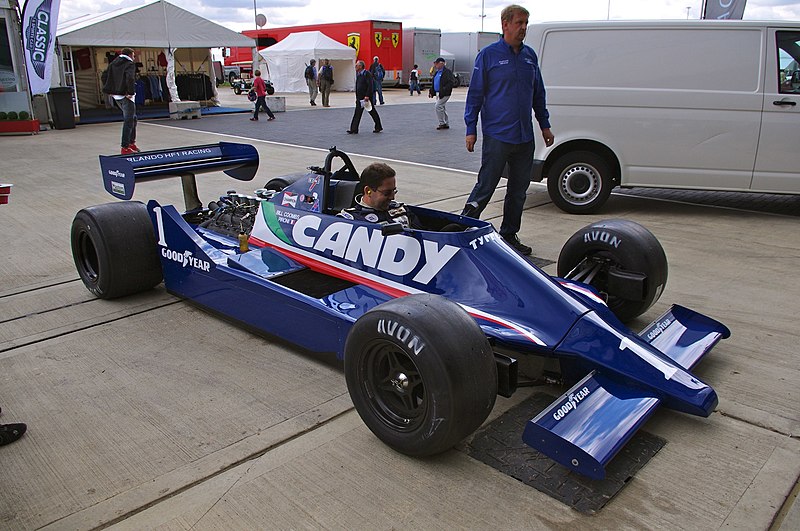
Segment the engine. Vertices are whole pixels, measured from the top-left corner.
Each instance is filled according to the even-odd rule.
[[[260,189],[255,191],[255,196],[240,194],[233,190],[228,191],[216,201],[210,202],[203,220],[198,223],[199,226],[231,237],[236,238],[241,234],[249,235],[252,229],[261,199],[270,199],[275,192],[271,190]]]

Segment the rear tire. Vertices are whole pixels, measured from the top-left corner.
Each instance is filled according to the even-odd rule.
[[[582,274],[597,267],[597,274],[587,283],[608,296],[607,304],[610,310],[623,322],[637,317],[646,311],[657,301],[664,289],[668,275],[668,265],[665,252],[655,236],[643,226],[628,220],[612,219],[593,223],[576,232],[564,245],[559,256],[557,270],[559,276],[584,282]],[[613,267],[624,273],[639,274],[644,275],[645,281],[641,296],[632,298],[627,294],[615,291],[613,283],[609,283],[609,273]]]
[[[97,205],[85,208],[78,212],[73,221],[71,231],[71,247],[76,268],[85,286],[99,298],[110,299],[141,292],[152,288],[162,282],[162,273],[153,226],[145,205],[135,200]]]
[[[588,151],[575,151],[565,153],[556,160],[548,172],[547,183],[549,196],[555,205],[566,212],[574,214],[584,214],[596,212],[607,200],[613,186],[613,180],[609,165],[605,159],[595,153]]]
[[[493,353],[485,336],[478,325],[460,306],[442,297],[428,294],[418,294],[391,300],[366,313],[356,321],[348,336],[345,347],[345,374],[349,393],[356,409],[367,427],[387,445],[404,454],[414,456],[432,455],[448,450],[479,427],[491,412],[497,396],[497,371]]]

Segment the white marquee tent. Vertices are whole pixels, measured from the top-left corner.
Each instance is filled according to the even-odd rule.
[[[292,33],[278,43],[259,52],[267,66],[266,71],[277,92],[304,92],[308,90],[304,75],[305,68],[312,59],[316,59],[318,69],[322,59],[329,59],[334,69],[334,91],[355,91],[355,68],[356,50],[332,39],[318,31]]]
[[[253,39],[212,22],[163,0],[155,0],[147,4],[119,9],[101,14],[87,15],[67,21],[58,21],[57,38],[60,45],[81,46],[97,46],[143,48],[204,48],[227,47],[254,47],[255,43]]]
[[[255,47],[254,40],[162,0],[154,0],[143,5],[123,8],[100,14],[92,14],[65,21],[58,21],[57,42],[62,48],[61,61],[54,70],[54,85],[63,84],[74,86],[76,92],[75,111],[79,115],[78,102],[89,107],[97,106],[102,100],[100,74],[108,65],[108,52],[130,47],[137,51],[137,60],[144,64],[143,73],[166,74],[172,101],[179,101],[175,87],[175,75],[185,73],[203,73],[214,79],[210,48],[223,47]],[[70,57],[72,51],[87,52],[80,56],[86,60],[65,64],[64,57]],[[160,53],[168,58],[166,67],[158,63]]]

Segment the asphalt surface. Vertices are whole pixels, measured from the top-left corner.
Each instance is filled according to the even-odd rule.
[[[562,244],[585,224],[610,217],[631,219],[645,225],[660,241],[669,259],[669,281],[658,303],[630,325],[638,331],[676,302],[720,320],[733,331],[692,372],[717,390],[721,402],[708,419],[660,408],[642,429],[667,442],[595,516],[587,516],[456,449],[424,460],[400,455],[376,439],[353,410],[340,366],[274,338],[259,337],[167,294],[162,286],[134,296],[108,301],[92,297],[78,278],[70,250],[70,225],[79,208],[114,201],[101,187],[97,155],[118,150],[120,124],[101,124],[0,139],[0,180],[14,184],[9,205],[0,205],[0,422],[27,422],[29,431],[19,441],[0,449],[0,529],[47,529],[372,529],[723,529],[727,530],[800,529],[800,425],[796,328],[800,288],[794,280],[800,255],[800,236],[794,216],[616,194],[599,215],[571,216],[551,205],[541,185],[531,186],[520,233],[552,275]],[[388,157],[400,176],[402,201],[459,210],[475,179],[474,171],[447,168],[436,160],[466,159],[459,130],[437,133],[430,99],[421,105],[398,90],[378,112],[421,129],[427,141],[418,143],[386,122],[386,133],[346,137],[352,95],[331,109],[308,109],[300,96],[275,122],[250,123],[244,115],[140,123],[137,141],[144,150],[238,140],[255,145],[263,162],[254,183],[233,181],[220,172],[198,177],[199,197],[208,201],[234,186],[248,192],[267,179],[321,163],[331,139],[352,154],[356,168]],[[173,179],[137,184],[134,199],[182,206],[180,183]],[[521,388],[511,399],[499,398],[489,423],[539,391],[559,395],[563,387]],[[218,133],[224,127],[251,127],[253,133],[277,136],[263,141]],[[495,224],[501,218],[502,188],[483,215]],[[322,126],[335,115],[335,126]]]

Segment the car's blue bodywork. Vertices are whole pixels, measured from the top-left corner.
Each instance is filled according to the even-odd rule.
[[[604,467],[660,404],[695,415],[708,416],[718,403],[715,391],[688,371],[729,331],[722,323],[675,305],[639,334],[633,333],[614,316],[591,286],[549,276],[510,248],[487,222],[428,209],[408,207],[417,217],[433,227],[459,223],[463,230],[446,232],[405,229],[393,234],[380,225],[337,217],[331,208],[337,191],[348,188],[335,172],[311,172],[281,191],[259,201],[255,222],[245,242],[190,223],[176,208],[150,201],[147,206],[154,225],[165,285],[170,292],[255,329],[273,334],[312,351],[333,352],[343,358],[345,341],[354,322],[367,311],[395,297],[424,292],[440,295],[459,304],[474,318],[496,351],[558,358],[574,374],[586,375],[547,409],[528,422],[523,435],[525,442],[567,467],[593,478],[604,478]],[[153,164],[131,157],[103,157],[103,175],[142,171]],[[214,167],[208,159],[199,164],[191,155],[161,167],[162,176],[186,175],[196,163],[198,168]],[[107,182],[106,188],[117,197],[129,199],[138,176],[132,175],[124,189]],[[225,150],[241,159],[248,150],[223,146],[213,152],[218,161]]]

